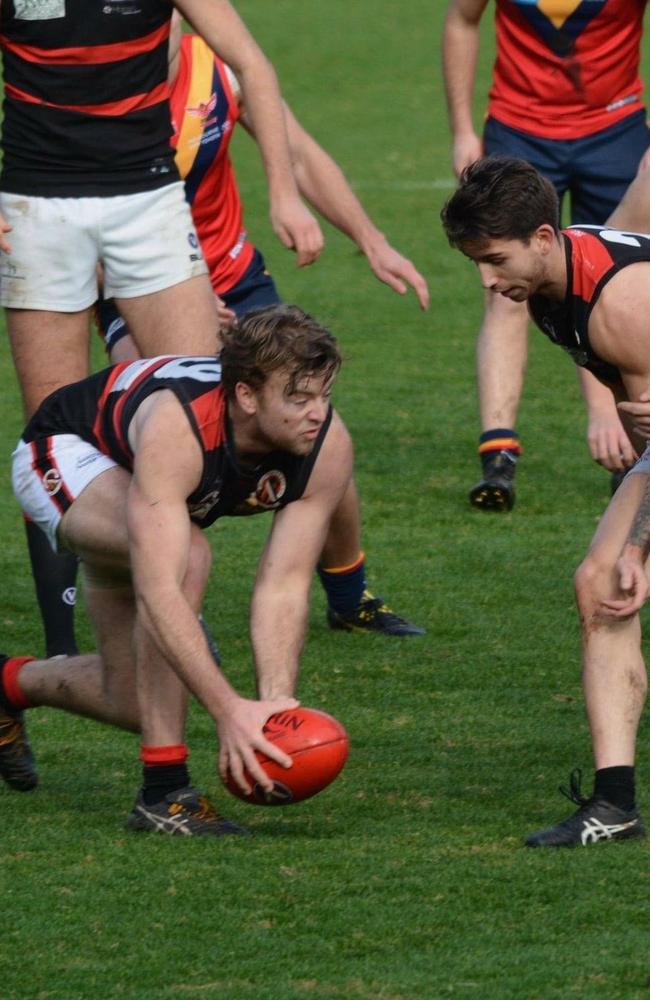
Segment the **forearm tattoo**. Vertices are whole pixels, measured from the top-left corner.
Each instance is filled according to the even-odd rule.
[[[628,537],[627,544],[640,547],[646,557],[650,549],[650,475],[646,478],[646,482],[642,498]]]

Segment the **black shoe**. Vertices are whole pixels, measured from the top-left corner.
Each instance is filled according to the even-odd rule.
[[[579,805],[579,809],[566,819],[553,826],[544,829],[529,836],[525,842],[527,847],[561,847],[584,846],[604,840],[622,840],[645,837],[645,825],[637,809],[625,811],[601,798],[594,797],[586,798],[580,792],[581,771],[577,769],[572,772],[570,779],[570,791],[560,786],[560,791],[571,801]]]
[[[472,505],[482,510],[489,511],[508,511],[512,510],[515,500],[514,480],[516,468],[517,456],[508,450],[503,450],[490,454],[489,458],[483,459],[483,479],[469,492],[469,500]]]
[[[0,709],[0,775],[9,786],[18,791],[31,791],[37,786],[38,780],[33,754],[27,738],[23,717],[23,713],[10,714],[4,710]]]
[[[328,607],[327,612],[327,620],[330,628],[354,631],[369,631],[398,636],[426,634],[425,629],[417,626],[396,614],[378,597],[374,597],[369,591],[365,590],[362,596],[362,600],[356,608],[349,612],[339,613]]]
[[[159,832],[171,835],[183,835],[190,836],[205,835],[220,836],[232,834],[237,835],[248,835],[248,831],[217,814],[209,799],[192,787],[188,786],[167,795],[163,801],[150,805],[145,805],[142,789],[138,794],[132,810],[127,820],[127,826],[130,830]]]
[[[0,698],[0,777],[12,788],[19,791],[31,791],[37,786],[38,780],[33,754],[26,735],[23,713],[19,711],[14,711]],[[9,658],[6,654],[0,654],[0,669]]]

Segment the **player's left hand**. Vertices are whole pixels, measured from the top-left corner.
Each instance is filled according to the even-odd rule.
[[[650,587],[643,563],[640,558],[636,558],[630,555],[624,554],[617,560],[616,569],[619,579],[618,588],[624,596],[619,599],[604,600],[601,602],[604,614],[617,619],[624,619],[630,617],[640,610],[650,595]]]
[[[636,460],[638,456],[623,426],[613,410],[604,413],[600,412],[590,412],[587,435],[590,452],[593,459],[611,472],[621,471],[630,467]]]
[[[644,438],[650,438],[650,391],[642,393],[638,401],[626,401],[618,403],[618,409],[628,414],[631,418],[635,428]]]
[[[270,216],[273,227],[276,234],[285,247],[294,251],[297,256],[297,266],[302,267],[312,264],[319,256],[324,246],[324,239],[322,231],[318,222],[297,195],[282,201],[276,200],[272,203]]]
[[[386,284],[399,294],[403,295],[407,293],[407,285],[411,286],[416,293],[420,306],[424,311],[428,308],[430,299],[428,286],[426,281],[411,262],[394,249],[388,242],[384,241],[381,245],[369,249],[366,254],[370,267],[378,279]]]

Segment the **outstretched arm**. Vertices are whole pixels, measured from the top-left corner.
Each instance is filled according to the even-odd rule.
[[[352,447],[350,438],[339,417],[335,414],[303,497],[299,500],[289,504],[275,516],[273,527],[260,563],[252,601],[251,620],[251,635],[258,681],[259,696],[263,699],[285,697],[294,693],[307,622],[309,595],[314,569],[321,551],[330,519],[344,492],[352,473]]]
[[[472,113],[472,103],[479,47],[479,23],[488,0],[450,0],[443,32],[443,47],[442,51],[444,83],[447,101],[449,122],[453,137],[452,160],[455,173],[458,177],[464,168],[480,157],[483,151],[483,142],[474,129]]]
[[[425,280],[410,261],[395,250],[367,214],[340,167],[332,158],[299,123],[291,110],[285,103],[285,117],[294,173],[299,191],[319,213],[354,242],[366,257],[376,277],[400,294],[406,294],[408,284],[414,289],[421,307],[427,309],[429,302],[429,291]]]
[[[201,451],[178,400],[162,390],[144,402],[135,418],[136,457],[127,510],[131,560],[139,624],[171,667],[212,716],[219,734],[221,773],[229,771],[245,791],[250,790],[243,776],[244,768],[267,789],[272,785],[255,758],[254,750],[260,750],[281,764],[288,765],[291,761],[264,738],[262,728],[269,715],[296,706],[294,698],[263,702],[244,699],[234,690],[211,656],[196,614],[200,608],[191,604],[192,597],[203,596],[196,579],[203,573],[207,581],[202,545],[208,544],[190,520],[186,500],[199,481],[202,467]],[[155,664],[138,664],[138,669],[155,670]],[[169,462],[169,454],[174,454],[174,463]],[[164,712],[164,705],[153,709]]]
[[[323,239],[319,224],[300,199],[292,171],[281,98],[275,71],[239,16],[228,0],[174,0],[174,4],[217,55],[229,65],[238,78],[247,110],[254,125],[268,181],[271,218],[276,233],[285,247],[296,251],[298,266],[310,264],[317,258],[323,248]]]

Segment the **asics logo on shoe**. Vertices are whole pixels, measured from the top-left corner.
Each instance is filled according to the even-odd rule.
[[[583,828],[581,835],[581,842],[584,847],[590,843],[596,843],[601,840],[610,839],[617,834],[633,827],[638,824],[638,817],[628,822],[619,824],[605,824],[592,816],[588,821],[584,821]]]
[[[191,834],[190,830],[186,828],[189,821],[189,817],[180,813],[168,816],[163,816],[150,811],[138,805],[137,811],[152,823],[158,831],[169,833],[179,833],[187,835]]]

